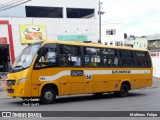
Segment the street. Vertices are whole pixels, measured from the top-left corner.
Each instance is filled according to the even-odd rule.
[[[95,97],[91,94],[79,95],[68,96],[58,97],[55,104],[51,104],[47,105],[41,104],[27,105],[22,99],[18,98],[12,98],[8,97],[5,95],[5,91],[1,91],[0,94],[0,110],[3,111],[160,111],[160,101],[159,103],[160,97],[160,93],[159,95],[160,87],[160,80],[154,80],[153,82],[153,86],[149,88],[141,89],[130,91],[129,96],[124,98],[120,98],[116,97],[112,94],[103,94],[105,95],[99,98]]]
[[[80,95],[76,95],[68,96],[58,97],[55,103],[56,104],[43,105],[45,104],[37,104],[29,105],[27,106],[23,100],[19,98],[14,98],[8,97],[5,95],[5,91],[1,91],[0,94],[0,109],[2,110],[17,111],[21,110],[22,111],[31,111],[29,110],[36,111],[159,111],[160,109],[160,101],[159,103],[160,97],[160,93],[159,95],[160,87],[160,80],[155,80],[152,87],[143,89],[139,89],[131,91],[130,92],[128,97],[122,98],[115,97],[113,94],[105,94],[101,97],[96,97],[91,94]]]

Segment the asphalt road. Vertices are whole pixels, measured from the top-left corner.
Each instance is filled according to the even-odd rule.
[[[44,105],[42,104],[36,105],[38,104],[34,104],[34,106],[25,106],[29,103],[24,104],[26,103],[21,99],[17,98],[1,98],[0,101],[0,110],[3,110],[8,111],[6,110],[13,111],[31,111],[29,110],[38,111],[160,111],[160,88],[158,87],[155,88],[141,89],[130,91],[129,96],[124,98],[120,98],[116,97],[112,94],[106,94],[102,96],[104,97],[95,97],[91,94],[83,95],[78,95],[70,96],[58,97],[55,104]]]
[[[83,95],[78,95],[70,96],[58,97],[55,103],[55,104],[44,105],[42,104],[36,105],[38,104],[34,104],[34,106],[26,106],[25,102],[21,99],[17,98],[10,98],[8,97],[0,98],[0,111],[160,111],[160,84],[154,83],[155,84],[151,88],[139,89],[131,91],[130,92],[128,97],[122,98],[116,97],[112,94],[106,94],[99,98],[95,97],[91,94]],[[107,119],[102,117],[98,118],[93,117],[93,119],[91,120],[97,119],[95,120]],[[76,119],[80,120],[84,119],[90,120],[90,118],[76,118]],[[75,118],[65,118],[67,119],[74,120]],[[59,118],[57,119],[63,120],[63,118]],[[113,118],[110,119],[116,120],[118,118],[113,119]],[[47,118],[48,120],[51,118]],[[125,120],[126,118],[122,119]]]

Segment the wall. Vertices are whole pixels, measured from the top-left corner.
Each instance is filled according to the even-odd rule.
[[[160,57],[152,57],[153,69],[153,76],[155,77],[159,77],[160,79]]]

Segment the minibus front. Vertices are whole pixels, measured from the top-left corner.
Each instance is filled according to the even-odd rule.
[[[31,91],[32,89],[31,80],[31,76],[34,64],[35,58],[36,60],[37,53],[43,42],[37,42],[25,48],[19,55],[16,59],[8,75],[8,78],[6,84],[7,96],[15,97],[26,98],[31,97],[32,95]]]

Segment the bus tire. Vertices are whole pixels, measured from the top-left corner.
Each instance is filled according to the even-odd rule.
[[[49,87],[44,87],[46,88],[43,88],[41,93],[40,102],[43,104],[51,104],[55,102],[56,96],[56,92],[53,88]]]
[[[128,96],[129,90],[129,86],[126,84],[122,84],[120,90],[121,91],[115,92],[114,91],[115,96],[124,97]]]

